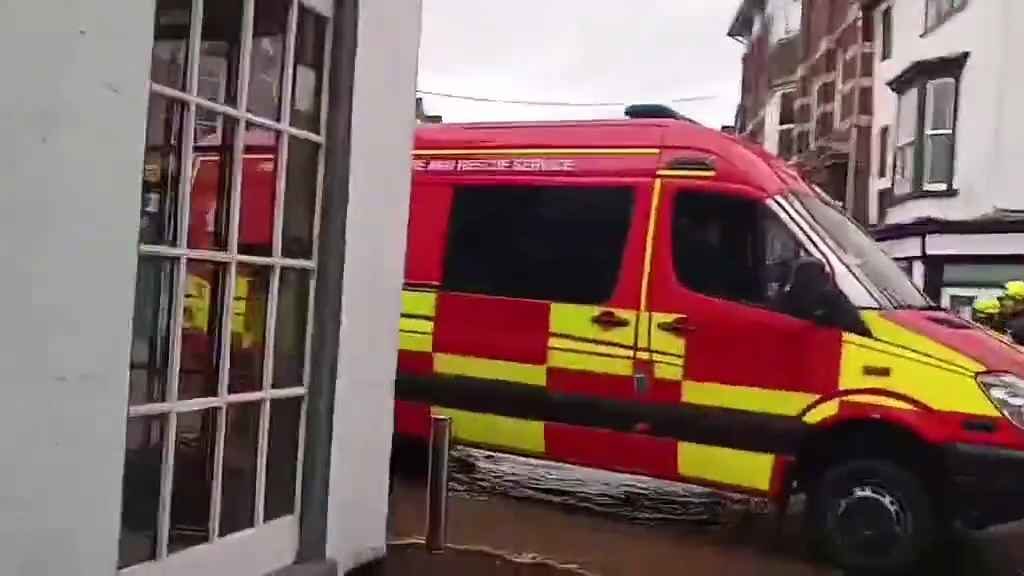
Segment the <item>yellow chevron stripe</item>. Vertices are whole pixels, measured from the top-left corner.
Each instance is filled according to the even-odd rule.
[[[434,371],[439,374],[458,375],[485,379],[500,380],[538,386],[546,386],[546,366],[496,360],[483,358],[459,356],[446,354],[434,354]]]
[[[683,385],[682,402],[707,406],[729,408],[762,413],[793,416],[797,415],[818,398],[817,395],[807,393],[726,385],[702,382],[686,381]]]

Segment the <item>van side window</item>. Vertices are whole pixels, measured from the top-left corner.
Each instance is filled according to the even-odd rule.
[[[442,287],[449,291],[582,304],[600,304],[610,299],[617,283],[632,212],[633,191],[627,187],[466,186],[456,188],[450,220],[446,261]]]
[[[747,199],[707,193],[686,191],[679,194],[676,199],[672,232],[675,269],[679,281],[689,289],[716,298],[759,305],[773,305],[788,281],[793,263],[805,253],[798,240],[779,218],[761,202]]]

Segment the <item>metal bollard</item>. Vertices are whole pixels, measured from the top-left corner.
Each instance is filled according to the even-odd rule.
[[[430,455],[428,474],[426,545],[429,552],[434,553],[440,553],[445,550],[447,537],[447,507],[449,451],[451,440],[451,418],[443,416],[433,416],[431,422]]]

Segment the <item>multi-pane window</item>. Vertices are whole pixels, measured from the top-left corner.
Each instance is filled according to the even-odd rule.
[[[617,284],[632,213],[633,189],[626,187],[579,187],[474,186],[456,188],[450,220],[448,246],[443,284],[445,290],[486,295],[585,304],[600,304],[610,299]]]
[[[132,339],[119,567],[148,562],[297,512],[297,485],[307,384],[313,285],[318,265],[314,240],[319,217],[324,162],[323,139],[326,76],[329,65],[329,17],[302,0],[157,0],[140,221],[139,254]]]
[[[939,26],[954,14],[962,10],[966,7],[968,0],[926,0],[925,30],[929,31]]]
[[[899,102],[894,159],[893,178],[894,191],[897,195],[915,192],[949,192],[953,187],[955,128],[958,87],[958,80],[954,77],[939,77],[918,81],[899,95]]]

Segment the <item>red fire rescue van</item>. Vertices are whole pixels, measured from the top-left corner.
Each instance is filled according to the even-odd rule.
[[[843,567],[883,571],[903,570],[914,564],[953,520],[983,526],[1024,517],[1024,355],[1000,338],[934,307],[890,259],[830,199],[777,159],[733,137],[675,117],[590,122],[422,126],[416,140],[397,384],[396,430],[401,437],[426,438],[431,413],[452,416],[455,436],[462,443],[576,464],[676,480],[766,497],[783,508],[792,493],[806,493],[810,535]]]

